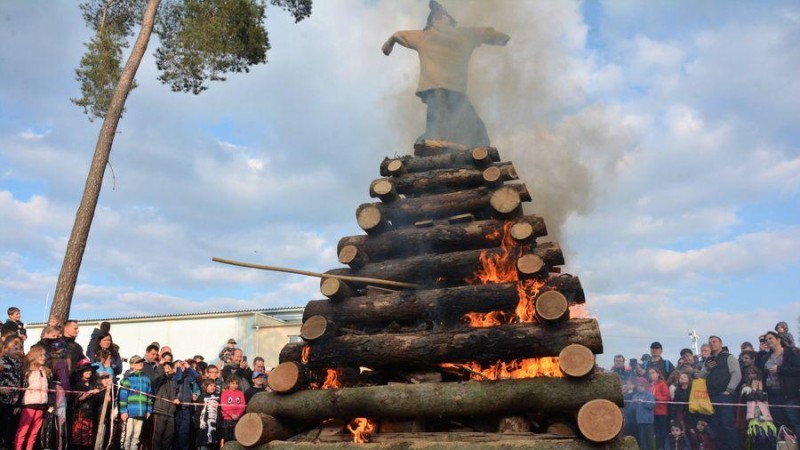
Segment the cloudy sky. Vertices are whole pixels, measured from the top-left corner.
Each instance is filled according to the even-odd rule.
[[[795,329],[800,306],[800,60],[800,7],[797,2],[661,1],[645,3],[623,0],[606,2],[444,1],[461,25],[493,27],[513,37],[506,47],[482,47],[473,55],[469,93],[503,159],[513,161],[535,198],[527,211],[545,217],[551,234],[567,252],[567,271],[581,277],[592,313],[600,320],[606,348],[605,364],[615,352],[639,357],[657,338],[670,358],[690,342],[687,333],[718,334],[734,348],[785,319]],[[341,236],[360,234],[353,215],[358,204],[370,201],[367,188],[384,156],[407,153],[424,126],[424,107],[414,95],[418,69],[416,53],[399,47],[387,59],[379,47],[394,30],[422,28],[427,14],[427,1],[384,2],[327,0],[315,2],[312,18],[295,25],[281,9],[268,8],[270,39],[269,63],[216,84],[200,96],[173,93],[159,83],[151,55],[143,62],[119,129],[81,272],[72,310],[76,319],[297,306],[319,297],[317,279],[227,267],[209,261],[214,256],[321,271],[338,266],[334,247]],[[99,129],[68,98],[80,95],[73,73],[89,36],[75,1],[0,1],[0,272],[0,306],[22,305],[24,321],[41,321],[53,291]]]

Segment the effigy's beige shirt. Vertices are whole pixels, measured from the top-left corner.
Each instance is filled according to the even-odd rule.
[[[417,51],[420,59],[420,77],[417,94],[428,90],[441,88],[466,94],[467,86],[468,65],[473,50],[483,44],[504,45],[508,38],[505,34],[497,32],[492,27],[459,27],[438,25],[425,30],[398,31],[394,36],[399,44]]]

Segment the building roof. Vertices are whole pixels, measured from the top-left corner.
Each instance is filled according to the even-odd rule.
[[[301,316],[305,307],[283,307],[285,308],[251,309],[195,313],[182,313],[148,316],[128,316],[108,318],[78,319],[78,323],[94,323],[106,321],[112,323],[146,321],[157,321],[166,319],[175,320],[184,320],[197,318],[218,317],[226,317],[253,314],[260,314],[271,317],[277,320],[286,321],[294,321],[292,317]],[[45,322],[27,323],[28,327],[42,326],[47,324]]]

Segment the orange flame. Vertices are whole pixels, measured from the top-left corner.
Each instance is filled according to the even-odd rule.
[[[338,372],[336,369],[332,369],[328,368],[330,369],[326,369],[327,373],[326,378],[322,385],[321,389],[334,389],[342,387],[338,377]]]
[[[370,419],[364,418],[356,418],[347,425],[347,429],[353,434],[353,443],[368,443],[370,440],[372,435],[376,429],[376,423]]]
[[[308,363],[310,352],[311,349],[309,345],[304,345],[301,356],[301,362],[305,364]]]

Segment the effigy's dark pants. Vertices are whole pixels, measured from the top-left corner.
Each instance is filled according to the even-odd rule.
[[[488,146],[490,142],[485,125],[473,108],[465,94],[445,89],[431,89],[417,94],[427,106],[427,121],[425,133],[417,139],[418,144],[423,139],[445,140],[465,145],[469,147],[481,147]]]

